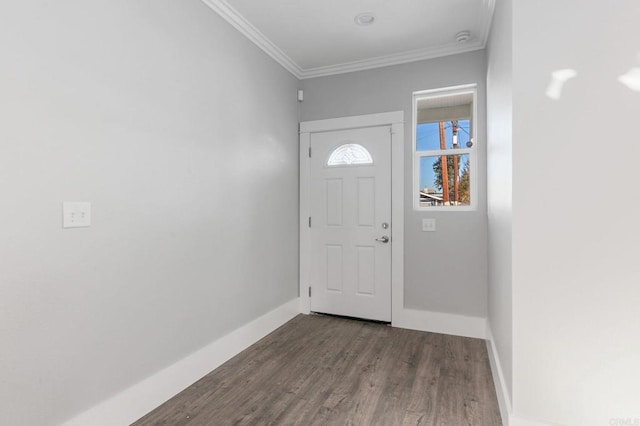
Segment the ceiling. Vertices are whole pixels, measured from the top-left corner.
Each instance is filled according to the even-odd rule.
[[[202,0],[299,79],[361,70],[483,49],[486,44],[495,0]],[[366,26],[357,25],[354,20],[359,13],[372,13],[375,18],[374,24]],[[462,31],[468,31],[471,37],[465,42],[457,42],[456,35]]]

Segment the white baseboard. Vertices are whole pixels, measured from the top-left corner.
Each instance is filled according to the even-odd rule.
[[[487,323],[487,347],[492,374],[497,396],[500,412],[504,426],[562,426],[559,425],[536,421],[523,418],[513,414],[512,407],[499,357],[490,325]]]
[[[102,426],[109,426],[130,424],[175,395],[246,348],[299,314],[299,300],[296,298],[211,343],[203,349],[199,350],[157,373],[84,412],[64,423],[65,426],[79,426],[83,425]]]
[[[509,422],[509,426],[563,426],[563,425],[547,423],[543,422],[528,420],[511,414]]]
[[[512,422],[511,418],[511,403],[503,372],[499,358],[491,328],[487,323],[487,339],[486,343],[494,384],[496,391],[500,412],[504,426],[516,426],[516,423]]]
[[[467,316],[445,313],[408,309],[404,308],[399,312],[393,312],[392,317],[392,326],[402,328],[467,337],[486,339],[486,318]]]

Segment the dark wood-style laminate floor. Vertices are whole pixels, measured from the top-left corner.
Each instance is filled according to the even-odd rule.
[[[476,425],[489,426],[502,424],[484,340],[393,328],[382,324],[318,315],[299,315],[139,420],[134,425],[440,425]]]

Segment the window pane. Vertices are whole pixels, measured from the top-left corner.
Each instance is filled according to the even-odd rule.
[[[419,207],[434,206],[470,205],[470,169],[469,154],[460,154],[458,155],[432,156],[420,157],[419,168],[420,166],[419,185]],[[447,167],[441,167],[445,161]]]
[[[470,139],[470,120],[455,120],[443,121],[445,149],[452,149],[456,147],[461,148],[467,148],[467,143]],[[440,122],[434,122],[432,123],[425,123],[417,124],[416,131],[416,151],[436,150],[441,149],[440,132]],[[457,136],[457,146],[454,147],[454,129]]]
[[[331,154],[327,162],[327,166],[350,165],[355,165],[372,164],[373,160],[371,155],[367,149],[358,144],[345,144],[335,149]]]

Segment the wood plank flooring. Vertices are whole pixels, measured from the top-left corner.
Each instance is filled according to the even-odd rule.
[[[474,425],[489,426],[502,425],[484,340],[466,338],[394,328],[381,324],[320,315],[299,315],[139,420],[133,425],[382,425],[386,426],[403,425]]]

